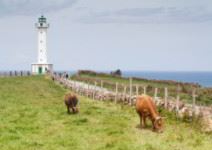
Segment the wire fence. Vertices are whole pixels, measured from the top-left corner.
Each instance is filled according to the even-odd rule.
[[[0,71],[0,77],[10,77],[23,76],[30,76],[31,74],[31,72],[29,71]]]
[[[136,101],[137,96],[141,95],[142,94],[148,94],[146,88],[146,86],[141,87],[137,85],[134,85],[132,81],[132,77],[129,81],[129,87],[125,86],[121,88],[120,88],[118,83],[116,82],[114,89],[113,87],[114,90],[109,89],[105,87],[104,86],[104,82],[102,81],[98,84],[95,82],[91,84],[90,82],[82,82],[74,80],[70,80],[63,75],[54,74],[51,76],[54,81],[58,82],[66,87],[71,89],[73,91],[81,95],[86,96],[94,100],[107,101],[114,101],[114,103],[121,103],[126,104],[132,106],[134,106]],[[181,100],[180,91],[179,87],[176,93],[176,97],[170,96],[169,95],[169,91],[167,87],[164,87],[164,91],[163,97],[158,96],[158,88],[154,88],[154,94],[153,98],[157,106],[161,106],[169,111],[174,112],[180,117],[192,117],[203,116],[207,117],[212,118],[212,106],[208,106],[198,105],[196,103],[196,96],[197,98],[196,88],[192,89],[191,99],[192,103],[191,104],[185,103],[185,102]]]

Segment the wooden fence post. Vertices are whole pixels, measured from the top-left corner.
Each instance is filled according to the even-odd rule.
[[[95,98],[95,96],[97,83],[96,80],[93,88],[93,101]]]
[[[177,94],[176,105],[176,110],[177,114],[179,110],[179,102],[180,98],[179,94]]]
[[[165,109],[167,109],[168,95],[168,89],[169,88],[165,87],[164,92],[164,105]]]
[[[176,111],[178,114],[179,110],[179,106],[180,94],[179,96],[180,92],[180,86],[178,85],[177,89],[177,93],[176,106]]]
[[[77,83],[77,81],[75,81],[76,87],[76,92],[79,93],[79,87]]]
[[[91,89],[92,91],[92,98],[94,101],[94,90],[95,88],[93,84]]]
[[[76,81],[75,82],[75,90],[77,94],[78,92],[78,87]]]
[[[101,79],[101,92],[102,90],[101,95],[101,101],[103,101],[104,92],[103,87],[103,81]]]
[[[118,91],[118,83],[116,82],[115,95],[115,103],[117,104]]]
[[[73,88],[74,92],[78,93],[77,92],[77,87],[75,79],[74,81]],[[58,79],[61,81],[61,78]]]
[[[196,101],[196,95],[197,97],[196,93],[196,89],[193,89],[192,94],[192,115],[195,115]]]
[[[72,80],[71,87],[72,91],[74,91],[74,80]],[[56,76],[56,77],[58,81],[58,76]]]
[[[140,86],[136,85],[136,96],[140,95],[139,94],[139,87]]]
[[[68,84],[66,80],[64,84],[65,88],[68,88]]]
[[[132,104],[132,78],[130,78],[130,97],[129,102],[131,106]]]
[[[75,81],[73,79],[73,89],[71,90],[75,91],[76,87],[75,86]]]
[[[87,97],[89,97],[89,81],[87,84]]]
[[[103,89],[103,81],[101,79],[101,89]]]
[[[123,99],[123,103],[125,101],[127,88],[128,87],[124,86]]]
[[[81,94],[81,88],[79,84],[78,84],[77,88],[77,92],[80,96]],[[63,80],[65,80],[64,75],[63,76]]]
[[[146,93],[146,86],[143,86],[143,90],[145,91],[143,91],[145,95]]]
[[[158,99],[157,98],[158,90],[157,86],[155,89],[154,96],[154,100]]]

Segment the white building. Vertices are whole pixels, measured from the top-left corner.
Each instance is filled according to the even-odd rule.
[[[53,64],[48,63],[47,58],[47,29],[49,28],[49,24],[47,23],[47,19],[43,16],[42,16],[38,19],[38,23],[36,23],[36,27],[38,32],[38,54],[37,63],[35,63],[31,64],[31,70],[32,74],[45,74],[47,71],[52,72],[53,70]]]

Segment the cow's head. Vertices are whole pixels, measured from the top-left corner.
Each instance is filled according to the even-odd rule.
[[[73,111],[74,113],[78,113],[79,111],[80,110],[76,107],[73,107]]]
[[[155,131],[160,133],[163,132],[163,121],[162,117],[158,116],[158,118],[157,116],[154,122],[154,129]]]

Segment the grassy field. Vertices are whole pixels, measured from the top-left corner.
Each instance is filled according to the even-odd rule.
[[[164,133],[158,134],[151,131],[150,127],[146,129],[142,129],[138,128],[139,119],[133,108],[128,106],[116,105],[112,103],[94,101],[80,96],[80,113],[76,115],[69,115],[66,113],[66,109],[63,103],[63,95],[67,92],[64,88],[41,76],[37,76],[35,77],[26,77],[4,78],[0,78],[0,150],[7,150],[85,150],[156,150],[212,150],[212,135],[199,132],[198,129],[191,124],[177,120],[173,116],[162,111],[163,116],[169,116],[166,121]]]

